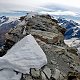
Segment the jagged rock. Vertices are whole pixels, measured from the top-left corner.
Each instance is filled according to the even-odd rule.
[[[46,76],[42,71],[41,73],[41,79],[44,80],[48,80]]]
[[[1,57],[6,54],[6,51],[4,49],[0,49],[0,57]]]
[[[21,16],[19,20],[23,21],[25,18],[25,16]]]
[[[59,77],[60,80],[64,80],[65,78],[61,73]]]
[[[25,76],[24,80],[33,80],[31,76],[29,75],[25,75]]]
[[[72,72],[69,72],[67,77],[69,77],[66,79],[71,80],[79,80],[78,75],[75,71],[70,71]]]
[[[62,73],[64,73],[63,76],[66,76],[67,74],[71,69],[70,68],[70,64],[74,63],[78,65],[79,62],[77,55],[76,57],[75,54],[69,53],[67,50],[66,46],[64,47],[59,46],[55,45],[47,44],[44,42],[38,39],[37,40],[37,41],[44,51],[46,53],[48,61],[48,67],[50,67],[50,69],[53,69],[52,73],[54,73],[54,70],[57,66],[61,72]],[[76,63],[77,61],[78,63]],[[76,61],[76,62],[75,63],[75,61]],[[52,65],[52,63],[53,63],[53,64]],[[55,63],[56,63],[56,64],[55,65]]]
[[[10,34],[6,33],[6,39],[14,42],[18,42],[19,39],[16,34]],[[15,36],[14,37],[14,35],[15,35]]]
[[[43,71],[43,72],[46,76],[49,80],[51,76],[51,72],[50,68],[49,68],[46,66]]]
[[[55,29],[58,27],[56,22],[53,21],[52,18],[48,18],[48,20],[46,17],[42,17],[38,15],[37,15],[33,17],[28,19],[27,22],[27,26],[31,26],[32,29],[40,30],[44,31],[48,31],[53,32],[54,31],[58,33],[59,32],[58,29]]]
[[[77,53],[77,49],[72,47],[69,47],[67,50],[72,53],[78,55]]]
[[[26,17],[28,16],[24,16],[22,22],[21,22],[17,25],[15,29],[12,29],[9,31],[10,32],[5,35],[6,37],[5,36],[6,40],[7,43],[7,40],[12,41],[16,43],[17,42],[22,38],[24,37],[24,35],[26,35],[30,33],[33,33],[32,35],[36,34],[35,35],[36,36],[41,37],[42,41],[43,40],[48,42],[49,43],[58,43],[62,42],[63,44],[63,36],[59,30],[58,25],[57,27],[58,24],[54,21],[53,20],[50,16],[48,19],[46,14],[44,17],[37,15],[36,16],[29,18]],[[34,33],[33,32],[33,31],[31,32],[30,28],[31,29],[37,29],[34,31],[38,30],[44,31],[46,32],[39,32],[38,31]],[[42,34],[46,33],[45,34],[45,35]],[[39,34],[37,35],[38,32]],[[26,20],[27,18],[27,22]],[[23,33],[25,32],[25,34]],[[44,36],[42,37],[40,36]]]
[[[52,77],[56,80],[58,80],[60,76],[60,70],[56,69],[55,68],[54,74],[50,77]]]
[[[74,66],[74,70],[78,71],[80,74],[80,65],[75,67]]]
[[[54,60],[51,60],[51,63],[55,65],[58,63]]]
[[[35,78],[39,79],[40,77],[40,70],[32,69],[31,67],[30,71],[30,75],[34,78]]]
[[[63,41],[63,36],[55,33],[49,32],[38,30],[31,30],[31,34],[36,38],[38,38],[46,43],[52,44],[55,43],[53,44],[59,43]]]

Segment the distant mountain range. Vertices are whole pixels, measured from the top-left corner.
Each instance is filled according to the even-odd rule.
[[[78,52],[77,52],[80,57],[80,24],[75,22],[76,21],[70,20],[66,20],[65,18],[61,18],[61,17],[57,19],[59,23],[59,25],[60,25],[65,28],[66,28],[66,31],[64,35],[65,38],[64,41],[69,47],[74,47],[78,49]]]
[[[80,38],[80,24],[75,22],[76,21],[70,20],[66,20],[65,18],[61,18],[61,17],[57,19],[59,23],[59,25],[60,25],[65,28],[66,28],[66,31],[64,35],[65,37],[65,39],[78,38]]]
[[[4,23],[4,22],[8,21],[9,18],[5,16],[1,16],[0,19],[0,24]]]
[[[5,36],[4,38],[5,34],[6,33],[10,30],[10,29],[15,27],[19,22],[19,20],[17,20],[17,19],[13,17],[14,18],[10,17],[2,16],[0,18],[0,46],[2,46],[4,41]]]

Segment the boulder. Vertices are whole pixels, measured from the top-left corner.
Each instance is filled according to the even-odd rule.
[[[41,79],[44,80],[48,80],[45,74],[46,73],[41,72]]]
[[[33,68],[33,70],[31,67],[30,71],[30,75],[34,78],[35,78],[39,79],[40,77],[40,70],[37,70]]]
[[[51,72],[50,68],[49,68],[46,66],[43,71],[43,72],[48,79],[52,78],[51,77]]]
[[[58,80],[60,76],[60,70],[56,69],[55,68],[54,75],[51,76],[56,80]]]

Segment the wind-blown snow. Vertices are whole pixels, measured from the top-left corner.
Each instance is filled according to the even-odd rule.
[[[27,73],[28,75],[30,71],[30,68],[34,68],[39,69],[43,66],[47,64],[47,59],[45,54],[38,44],[37,43],[32,35],[29,35],[25,37],[13,46],[7,53],[7,54],[0,58],[0,79],[3,80],[19,80],[21,76],[21,73],[22,73],[25,74]],[[17,73],[13,71],[17,71],[20,72],[19,74],[15,74]],[[16,79],[13,79],[14,78]]]
[[[39,69],[46,64],[47,64],[47,59],[44,52],[43,51],[40,47],[35,40],[33,36],[29,35],[25,37],[9,50],[5,56],[2,57],[7,60],[12,64],[16,65],[20,68],[22,69],[18,71],[21,72],[23,71],[21,70],[25,70],[23,72],[25,75],[25,73],[29,73],[29,69],[31,68],[35,68]]]

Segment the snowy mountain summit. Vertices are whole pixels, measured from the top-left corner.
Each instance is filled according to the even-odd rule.
[[[11,28],[5,35],[5,39],[4,44],[0,50],[0,55],[1,57],[0,64],[4,64],[2,65],[0,65],[0,72],[2,79],[6,80],[66,80],[66,79],[71,77],[72,76],[76,77],[76,78],[80,79],[78,76],[80,72],[80,64],[79,57],[77,53],[77,49],[72,47],[68,47],[64,42],[64,36],[65,28],[59,25],[58,21],[53,18],[49,15],[42,15],[34,14],[36,15],[29,14],[28,15],[20,17],[20,23],[15,26],[15,28]],[[5,77],[3,76],[6,75]],[[73,71],[74,69],[74,73]],[[10,74],[7,74],[8,73]]]

